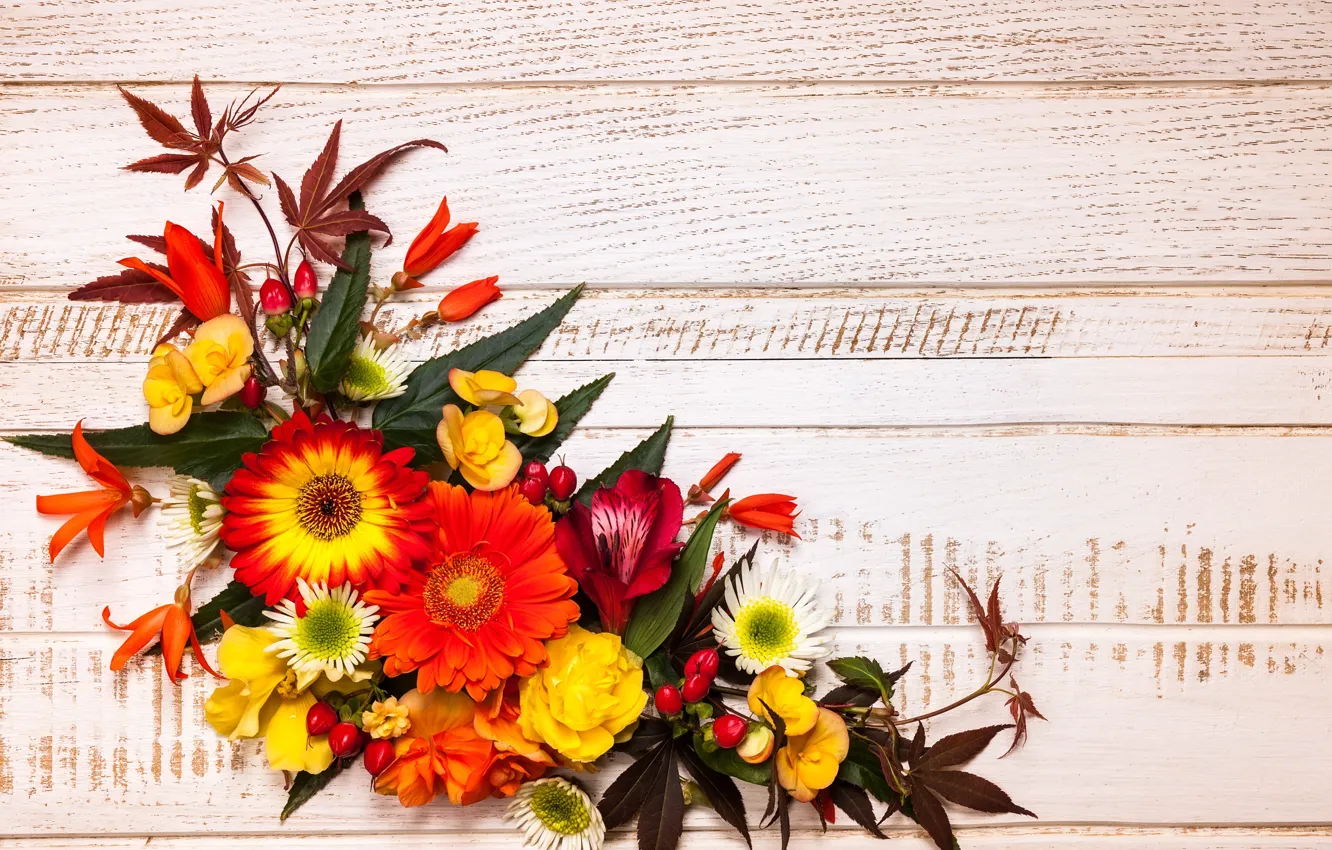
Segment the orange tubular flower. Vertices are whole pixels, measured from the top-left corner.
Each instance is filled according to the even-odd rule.
[[[419,233],[409,247],[401,276],[395,275],[394,286],[400,290],[415,288],[420,285],[414,279],[434,269],[469,241],[478,229],[477,222],[461,223],[450,229],[450,212],[445,197],[431,220]]]
[[[188,579],[176,590],[174,602],[151,610],[124,627],[111,622],[109,606],[102,611],[103,621],[112,628],[132,633],[115,653],[110,665],[110,671],[120,671],[125,667],[129,659],[141,651],[156,637],[160,636],[164,669],[171,682],[176,685],[188,675],[180,671],[185,644],[189,644],[196,660],[204,669],[215,677],[222,678],[208,663],[201,649],[191,621],[191,599]]]
[[[777,531],[801,538],[793,530],[793,521],[797,517],[795,497],[777,494],[759,494],[744,498],[731,504],[728,509],[731,519],[747,527]]]
[[[496,284],[499,276],[492,276],[487,278],[470,282],[451,291],[441,300],[437,311],[442,320],[450,322],[462,321],[472,315],[485,305],[503,296]]]
[[[698,483],[690,487],[687,498],[688,503],[705,503],[713,501],[709,493],[742,457],[741,453],[729,452],[709,470]]]
[[[104,556],[104,529],[108,517],[128,503],[132,505],[133,513],[136,518],[153,500],[146,490],[136,485],[131,486],[118,469],[93,449],[83,437],[81,419],[73,429],[72,440],[74,456],[85,472],[101,485],[104,489],[36,497],[36,509],[40,514],[54,515],[73,514],[72,518],[59,528],[50,540],[49,551],[50,562],[83,530],[87,530],[89,540],[99,556]]]
[[[577,620],[580,610],[572,599],[577,587],[557,552],[550,511],[530,504],[514,485],[494,492],[472,491],[441,482],[431,482],[427,497],[437,529],[429,568],[412,576],[405,591],[371,590],[364,595],[368,603],[378,605],[384,618],[377,626],[370,648],[370,658],[384,657],[384,674],[394,677],[417,669],[417,687],[426,694],[438,687],[453,692],[464,690],[479,700],[511,676],[529,677],[548,659],[544,641],[565,636],[569,623]]]
[[[216,229],[214,235],[213,262],[208,259],[198,238],[187,229],[168,221],[165,226],[164,234],[169,275],[163,273],[136,257],[121,259],[118,264],[149,274],[177,295],[191,313],[203,322],[230,311],[230,287],[224,270],[222,256],[222,218],[223,204],[219,203]]]

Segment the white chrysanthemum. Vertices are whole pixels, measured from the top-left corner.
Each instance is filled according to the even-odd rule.
[[[164,536],[169,546],[179,549],[190,567],[197,566],[216,548],[225,511],[219,503],[219,497],[206,482],[186,476],[172,474],[168,480],[169,494],[162,500],[160,522],[164,529]]]
[[[288,666],[298,674],[298,688],[308,687],[322,672],[331,681],[339,681],[344,675],[358,682],[369,677],[372,671],[356,670],[366,658],[371,635],[378,618],[378,607],[358,601],[358,595],[349,583],[332,590],[322,583],[311,585],[298,577],[298,588],[306,607],[305,616],[298,616],[296,604],[288,599],[281,600],[276,611],[264,612],[275,623],[269,628],[281,638],[268,646],[268,650],[287,660]]]
[[[524,844],[544,850],[601,850],[605,836],[605,826],[601,814],[586,793],[563,778],[547,778],[523,784],[513,797],[504,816],[506,820],[515,820],[525,837]]]
[[[740,670],[756,674],[774,665],[781,666],[794,675],[807,672],[812,662],[825,656],[828,651],[823,645],[828,638],[811,636],[828,625],[828,616],[817,601],[814,586],[792,570],[780,571],[775,560],[765,571],[751,562],[725,588],[724,604],[715,607],[712,617],[715,637],[729,655],[733,656]]]
[[[373,334],[366,334],[353,351],[340,385],[341,394],[354,401],[373,401],[391,398],[402,395],[406,390],[405,384],[410,365],[400,346],[393,345],[381,351],[376,347]]]

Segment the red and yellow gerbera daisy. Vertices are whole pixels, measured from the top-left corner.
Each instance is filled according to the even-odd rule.
[[[222,541],[236,552],[232,560],[236,578],[271,605],[284,597],[298,599],[296,578],[337,587],[349,581],[357,590],[402,587],[415,563],[424,562],[430,551],[425,534],[433,528],[424,494],[429,475],[407,468],[415,452],[407,447],[382,454],[382,434],[323,416],[313,421],[299,410],[293,418],[273,429],[270,441],[257,453],[248,453],[228,484],[221,502],[226,511],[221,532]]]
[[[438,686],[455,693],[464,689],[478,701],[512,675],[529,676],[547,659],[544,641],[564,636],[569,624],[579,617],[578,605],[571,600],[577,588],[555,548],[553,523],[548,509],[530,504],[514,485],[495,492],[472,491],[440,482],[431,482],[427,498],[436,527],[429,568],[413,576],[404,592],[370,591],[365,600],[380,607],[384,617],[377,627],[370,648],[371,657],[383,657],[385,674],[392,677],[418,669],[417,688],[426,693]]]

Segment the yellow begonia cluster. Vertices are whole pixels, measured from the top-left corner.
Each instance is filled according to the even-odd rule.
[[[830,786],[836,778],[840,764],[847,756],[849,749],[849,734],[843,719],[833,711],[820,707],[804,693],[803,681],[789,675],[785,669],[775,666],[762,672],[749,687],[748,700],[751,711],[769,723],[774,723],[774,714],[782,720],[787,737],[786,742],[776,753],[777,782],[795,799],[805,803],[813,800],[819,791]]]
[[[198,404],[207,405],[221,401],[239,391],[251,374],[249,359],[253,352],[253,337],[244,322],[233,314],[223,314],[203,323],[196,332],[194,340],[183,353],[171,344],[161,344],[154,351],[143,386],[144,396],[150,407],[149,425],[155,433],[166,435],[175,433],[184,427],[194,409],[196,394],[203,393]]]
[[[460,469],[465,480],[476,490],[493,491],[508,486],[516,476],[522,464],[522,455],[516,446],[508,440],[503,414],[508,413],[510,425],[518,432],[532,437],[546,436],[554,429],[558,421],[558,413],[554,405],[535,389],[515,394],[517,385],[513,378],[494,371],[482,370],[474,373],[455,368],[449,371],[450,386],[461,399],[477,408],[465,414],[456,404],[444,405],[436,436],[447,463],[454,469]]]

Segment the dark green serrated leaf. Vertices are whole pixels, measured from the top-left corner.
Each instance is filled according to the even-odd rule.
[[[759,764],[748,764],[732,749],[715,748],[710,751],[705,747],[701,735],[693,735],[694,751],[707,766],[716,771],[754,785],[765,786],[772,781],[772,768],[769,760]]]
[[[269,621],[263,614],[265,607],[263,597],[253,595],[248,587],[239,581],[232,581],[209,601],[199,606],[191,618],[197,637],[201,643],[207,643],[219,637],[224,630],[221,615],[224,610],[236,624],[254,627],[263,625]],[[145,653],[156,654],[161,652],[160,642]]]
[[[864,789],[882,802],[892,802],[897,796],[884,774],[883,764],[867,742],[857,737],[852,736],[847,757],[839,767],[838,778]]]
[[[288,799],[280,814],[280,821],[284,821],[299,808],[330,783],[333,778],[342,771],[341,761],[335,760],[326,770],[318,774],[310,774],[303,771],[298,773],[292,782],[288,795]]]
[[[579,421],[588,411],[616,375],[612,372],[563,396],[554,403],[558,413],[558,420],[555,430],[542,437],[517,437],[512,440],[522,454],[524,461],[538,460],[548,462],[567,438]]]
[[[666,584],[641,599],[636,605],[625,633],[624,645],[643,658],[651,656],[673,631],[679,619],[686,599],[699,583],[711,548],[715,527],[728,500],[719,500],[696,526],[685,547],[676,560]]]
[[[370,234],[364,231],[347,235],[342,261],[352,270],[337,269],[310,323],[305,349],[312,385],[321,392],[327,393],[336,389],[344,374],[360,333],[359,323],[367,300],[370,262]],[[349,208],[355,210],[365,209],[358,191],[349,196]]]
[[[673,416],[669,416],[666,420],[655,432],[632,449],[624,453],[609,467],[596,476],[587,480],[573,497],[585,505],[589,505],[593,493],[600,488],[612,488],[624,472],[630,469],[638,469],[654,475],[660,474],[673,425]]]
[[[654,690],[668,682],[677,683],[681,677],[665,651],[659,649],[644,660],[644,670],[647,674],[651,686]]]
[[[701,788],[719,816],[739,832],[745,840],[747,845],[752,846],[743,799],[733,780],[727,774],[715,770],[703,760],[692,741],[681,738],[676,743],[679,758],[688,773]]]
[[[115,465],[130,467],[171,467],[180,473],[209,481],[235,470],[243,453],[257,451],[268,438],[268,431],[260,421],[248,413],[206,412],[194,416],[181,431],[169,436],[157,435],[146,424],[83,434],[90,445]],[[4,437],[10,443],[54,456],[73,458],[71,434],[34,435]]]
[[[421,363],[408,377],[406,392],[401,396],[383,401],[376,406],[372,419],[374,428],[383,431],[386,450],[406,446],[416,450],[418,462],[426,463],[443,459],[435,435],[444,404],[460,402],[448,384],[448,373],[453,367],[473,372],[487,369],[509,374],[516,370],[559,324],[582,292],[581,284],[543,310],[512,327],[453,352]]]
[[[886,673],[878,661],[864,656],[856,656],[833,659],[827,662],[829,668],[847,685],[863,691],[877,692],[885,705],[891,703],[894,683],[909,669],[910,664],[892,673]]]

